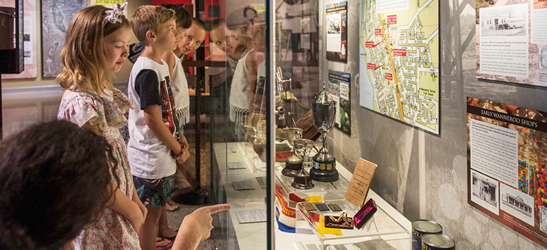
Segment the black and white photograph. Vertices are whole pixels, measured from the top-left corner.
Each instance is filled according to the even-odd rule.
[[[482,174],[479,172],[471,169],[471,183],[470,181],[472,195],[471,196],[471,201],[472,201],[494,213],[499,216],[498,196],[499,198],[499,182],[492,178]]]
[[[527,36],[528,24],[528,4],[516,4],[514,5],[497,7],[483,8],[480,9],[480,28],[481,26],[480,34],[482,37],[489,36]]]
[[[541,206],[540,207],[540,228],[542,232],[547,233],[547,207]]]
[[[542,69],[547,69],[547,47],[543,47],[539,48],[539,68]]]
[[[501,198],[500,205],[500,209],[516,217],[534,227],[534,216],[533,218],[534,210],[534,197],[524,193],[510,186],[500,183],[500,194]]]
[[[341,15],[339,14],[330,14],[332,15],[327,15],[327,33],[330,34],[340,34],[341,32]]]

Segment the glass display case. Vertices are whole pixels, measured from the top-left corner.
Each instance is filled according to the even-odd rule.
[[[393,249],[404,249],[409,243],[409,231],[386,213],[383,208],[388,203],[383,203],[371,220],[363,229],[344,232],[344,236],[321,235],[315,228],[320,222],[307,220],[297,206],[302,202],[323,203],[331,201],[338,204],[347,214],[354,215],[360,208],[343,200],[352,176],[328,151],[328,144],[325,138],[331,132],[336,111],[334,102],[323,86],[320,72],[323,32],[320,0],[253,1],[243,0],[227,0],[223,1],[206,1],[205,9],[215,9],[219,11],[214,17],[208,16],[213,12],[205,12],[205,19],[210,21],[209,42],[207,46],[208,73],[207,80],[209,92],[206,118],[210,126],[211,176],[209,200],[213,203],[228,203],[233,205],[226,225],[229,231],[227,235],[235,237],[239,249],[326,249],[337,244],[356,244],[393,246]]]

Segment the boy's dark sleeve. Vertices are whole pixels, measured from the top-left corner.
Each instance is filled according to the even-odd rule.
[[[146,107],[156,105],[161,105],[161,98],[159,92],[159,83],[157,74],[154,70],[148,69],[142,69],[138,74],[135,80],[135,89],[138,94],[140,98],[140,108],[143,109]]]

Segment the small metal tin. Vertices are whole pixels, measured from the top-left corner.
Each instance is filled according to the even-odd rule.
[[[441,234],[442,232],[442,227],[437,223],[433,221],[425,220],[417,220],[412,223],[412,250],[422,250],[422,237],[427,234]]]
[[[441,234],[427,234],[422,237],[422,249],[425,250],[455,250],[455,242],[449,237],[445,235]]]

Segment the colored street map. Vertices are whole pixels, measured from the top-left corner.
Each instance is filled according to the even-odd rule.
[[[381,1],[371,0],[362,0],[360,14],[360,104],[364,107],[436,134],[439,134],[439,82],[439,27],[438,22],[439,0],[385,0]]]

